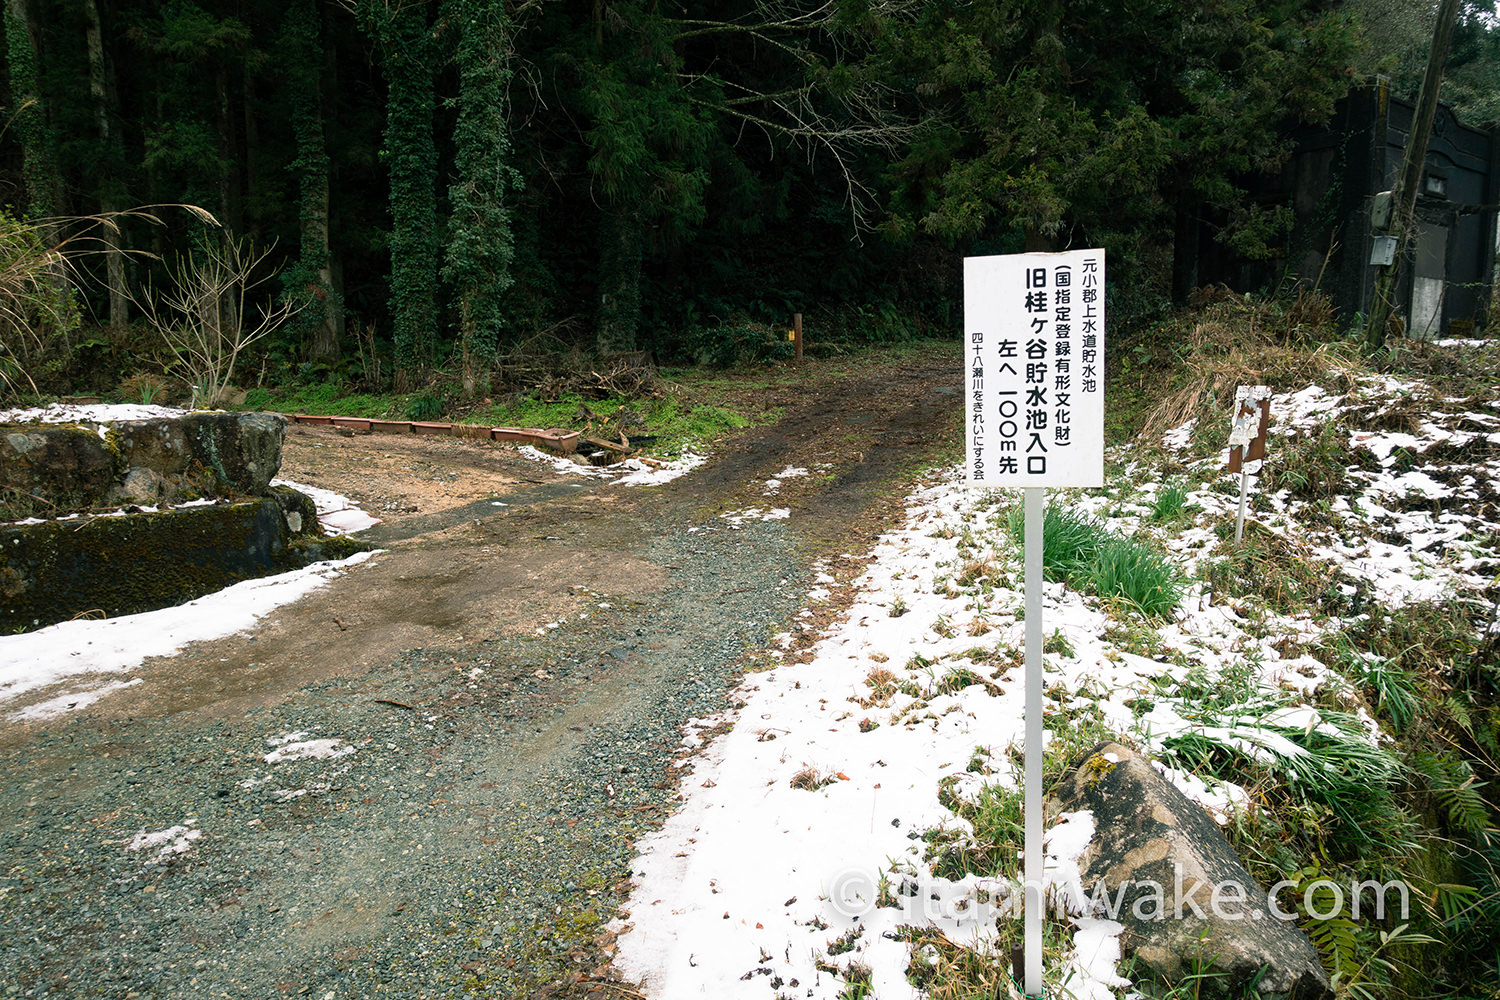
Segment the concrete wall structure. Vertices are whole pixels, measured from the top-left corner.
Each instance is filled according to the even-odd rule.
[[[1390,190],[1399,175],[1415,105],[1392,95],[1384,79],[1353,88],[1324,126],[1299,128],[1292,134],[1293,150],[1278,177],[1258,189],[1263,205],[1290,205],[1297,221],[1279,256],[1270,261],[1251,262],[1236,258],[1204,233],[1197,277],[1201,283],[1223,282],[1240,291],[1262,287],[1288,275],[1318,286],[1332,298],[1345,324],[1370,310],[1376,273],[1370,257],[1381,234],[1371,223],[1371,208],[1377,193]],[[1412,337],[1466,336],[1483,327],[1494,276],[1497,206],[1500,201],[1500,140],[1494,132],[1463,125],[1448,107],[1438,107],[1416,208],[1417,229],[1405,247],[1396,311]]]

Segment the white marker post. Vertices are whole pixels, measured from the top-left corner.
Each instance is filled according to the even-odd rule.
[[[1271,392],[1268,386],[1239,386],[1236,392],[1229,441],[1228,469],[1230,473],[1239,472],[1241,478],[1234,547],[1239,548],[1242,541],[1248,486],[1248,463],[1265,459]]]
[[[1043,824],[1042,803],[1043,709],[1043,529],[1047,487],[1086,487],[1103,485],[1103,450],[1105,306],[1105,252],[1098,250],[978,257],[965,259],[966,485],[976,487],[1022,487],[1025,500],[1025,580],[1026,612],[1024,808],[1024,990],[1028,997],[1042,997]]]

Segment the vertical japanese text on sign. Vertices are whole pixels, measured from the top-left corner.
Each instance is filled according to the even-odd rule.
[[[967,393],[967,483],[976,486],[1089,486],[1102,484],[1103,450],[1104,250],[1086,250],[1052,254],[1023,254],[965,259],[965,302]]]

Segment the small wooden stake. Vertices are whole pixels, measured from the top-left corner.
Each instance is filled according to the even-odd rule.
[[[801,363],[803,359],[803,336],[802,313],[794,313],[794,361]]]

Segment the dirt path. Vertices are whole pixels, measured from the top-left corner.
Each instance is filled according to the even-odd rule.
[[[705,467],[660,488],[566,483],[545,468],[493,446],[430,438],[344,435],[303,427],[289,438],[282,476],[346,493],[387,521],[370,534],[389,550],[266,620],[252,633],[198,645],[132,672],[144,681],[60,721],[0,726],[0,763],[11,776],[1,794],[0,996],[504,996],[629,994],[605,983],[608,940],[599,934],[629,878],[633,839],[670,809],[682,721],[722,709],[740,665],[793,620],[816,562],[844,575],[898,508],[904,476],[950,446],[962,403],[957,348],[943,345],[921,361],[812,366],[801,379],[752,389],[760,406],[781,408],[781,420],[726,442]],[[155,860],[157,847],[128,851],[133,835],[177,827],[184,851]],[[790,513],[778,520],[722,516],[774,506]]]

